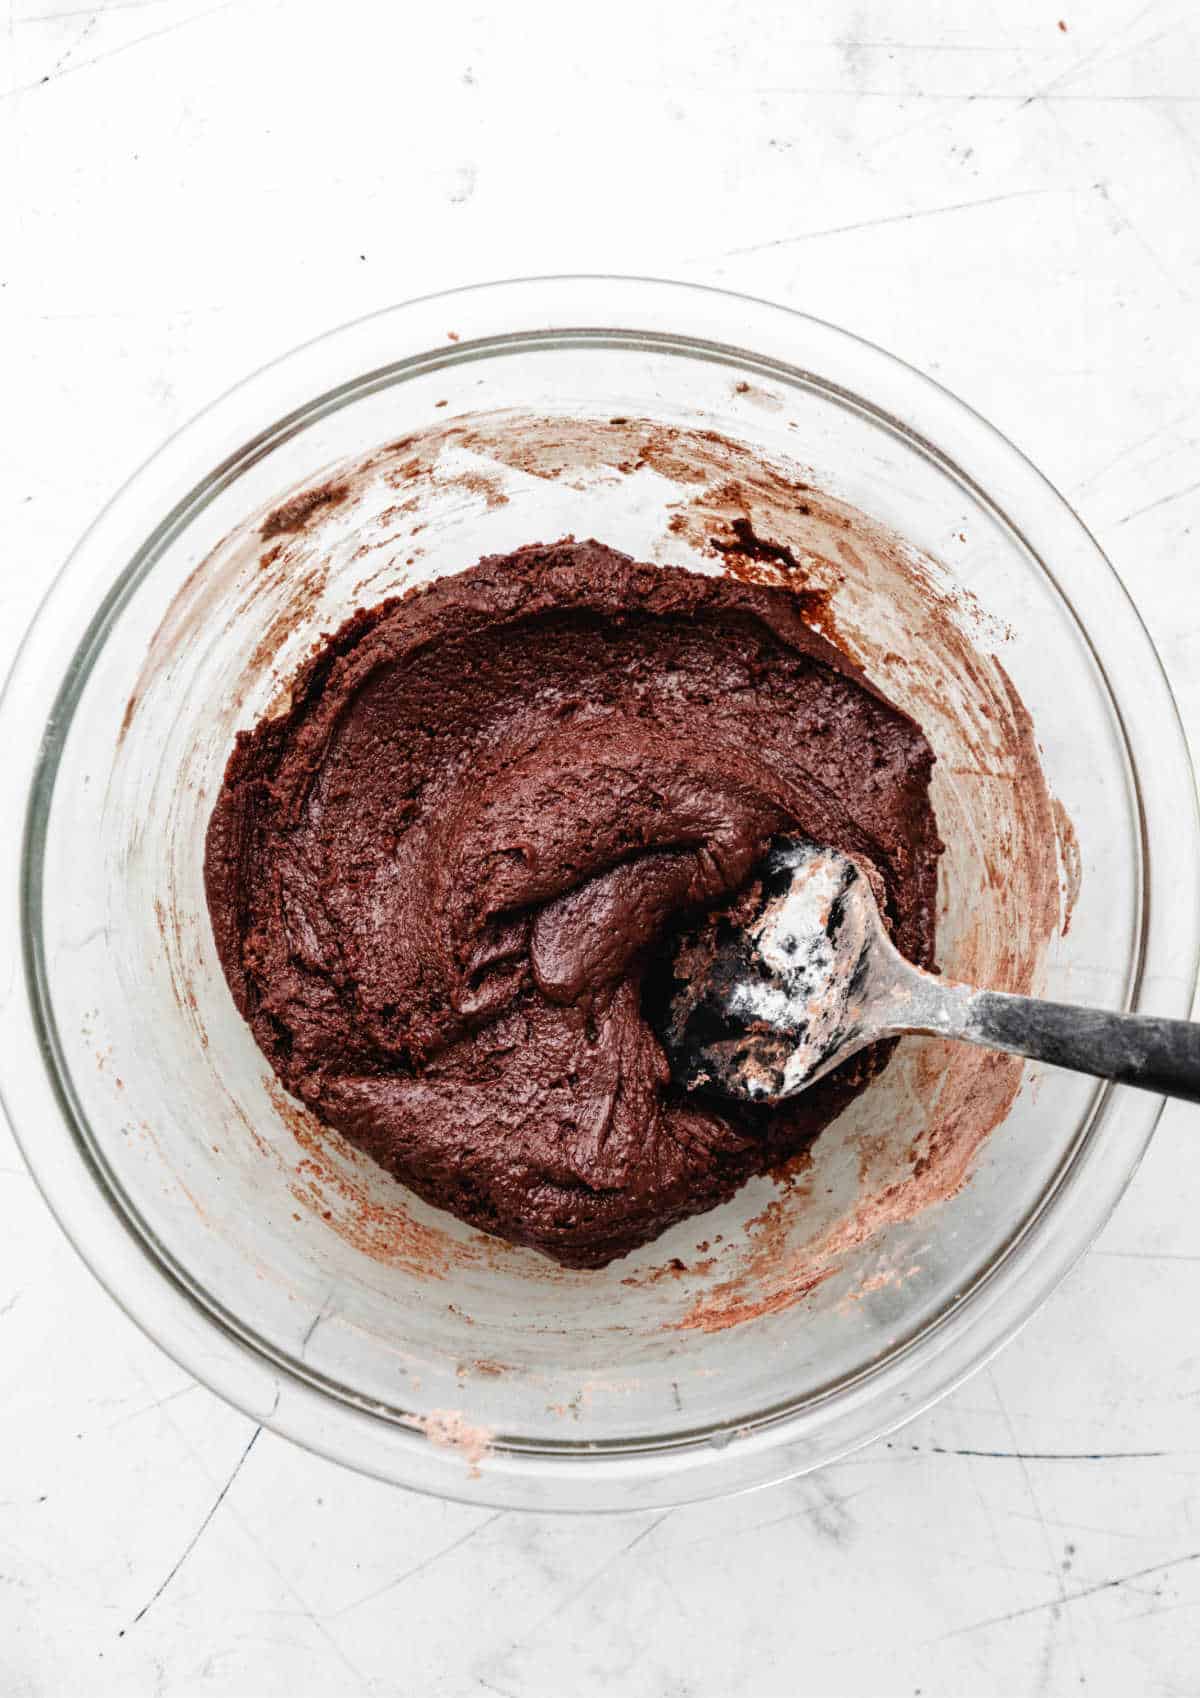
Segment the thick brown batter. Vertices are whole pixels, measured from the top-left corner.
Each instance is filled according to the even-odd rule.
[[[431,1203],[570,1266],[597,1267],[731,1195],[744,1180],[798,1152],[879,1071],[889,1047],[866,1052],[783,1108],[764,1112],[678,1093],[642,1009],[644,971],[675,918],[742,887],[774,832],[791,827],[873,863],[886,891],[888,918],[902,952],[924,966],[932,962],[938,836],[927,793],[933,756],[920,729],[874,691],[851,662],[804,623],[791,592],[639,564],[595,542],[523,548],[349,619],[302,671],[288,713],[240,735],[207,833],[206,884],[216,943],[235,1001],[286,1088]]]

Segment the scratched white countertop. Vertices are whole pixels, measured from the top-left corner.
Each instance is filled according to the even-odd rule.
[[[276,0],[9,0],[0,18],[0,371],[0,669],[53,573],[100,503],[170,431],[248,370],[331,325],[414,294],[488,277],[578,269],[668,275],[758,293],[844,324],[934,374],[1013,437],[1075,504],[1137,599],[1200,745],[1200,53],[1193,0],[609,0],[609,4],[283,4]],[[175,1368],[102,1294],[48,1215],[6,1130],[0,1130],[0,1693],[24,1695],[488,1695],[516,1698],[771,1698],[775,1695],[1191,1694],[1200,1681],[1200,1111],[1172,1104],[1134,1185],[1083,1265],[994,1364],[901,1433],[818,1475],[748,1497],[646,1518],[527,1518],[423,1500],[350,1475],[253,1426]]]

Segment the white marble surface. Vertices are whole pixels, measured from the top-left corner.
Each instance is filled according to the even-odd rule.
[[[1200,740],[1200,465],[1200,57],[1193,0],[687,0],[606,4],[285,5],[265,0],[9,0],[1,28],[0,421],[0,666],[6,664],[46,582],[100,502],[173,428],[248,369],[332,324],[411,294],[490,276],[582,268],[666,274],[754,291],[839,321],[934,373],[1016,439],[1080,508],[1131,589],[1164,656],[1193,739]],[[423,1501],[347,1475],[251,1425],[186,1378],[120,1316],[57,1232],[6,1133],[0,1134],[0,1690],[5,1694],[460,1694],[763,1698],[778,1694],[1197,1694],[1200,1672],[1200,1112],[1173,1105],[1132,1190],[1092,1254],[996,1364],[901,1434],[814,1478],[749,1497],[645,1519],[527,1519]]]

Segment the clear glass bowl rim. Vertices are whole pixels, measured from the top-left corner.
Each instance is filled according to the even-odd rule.
[[[1189,1012],[1200,967],[1200,894],[1194,874],[1200,845],[1194,776],[1172,692],[1144,625],[1108,561],[1070,506],[1004,436],[934,381],[872,344],[806,314],[739,294],[659,280],[594,276],[523,279],[472,286],[402,303],[324,334],[248,377],[176,433],[119,491],[78,544],[49,590],[17,654],[0,702],[0,730],[13,757],[0,778],[7,830],[0,841],[0,959],[12,965],[0,995],[0,1097],[33,1177],[77,1251],[126,1313],[182,1367],[251,1416],[313,1450],[379,1478],[466,1501],[545,1510],[648,1508],[750,1487],[821,1465],[887,1432],[939,1398],[989,1358],[1041,1304],[1099,1232],[1138,1166],[1162,1109],[1162,1100],[1130,1091],[1099,1090],[1069,1159],[1036,1211],[959,1300],[912,1340],[824,1398],[759,1422],[740,1416],[706,1434],[644,1447],[497,1446],[479,1480],[417,1432],[353,1404],[259,1350],[197,1301],[155,1254],[151,1228],[128,1221],[81,1139],[44,1017],[47,991],[37,965],[36,858],[65,729],[56,711],[153,536],[185,520],[193,501],[321,412],[341,385],[365,383],[405,364],[453,366],[508,338],[619,335],[790,373],[860,407],[952,470],[1021,537],[1071,610],[1098,663],[1121,723],[1141,817],[1144,928],[1129,1007],[1182,1016]],[[1070,557],[1094,607],[1086,624],[1046,560]],[[197,483],[196,465],[215,468]]]

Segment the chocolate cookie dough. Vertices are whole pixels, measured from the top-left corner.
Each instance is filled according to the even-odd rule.
[[[938,835],[927,792],[933,756],[921,731],[801,618],[802,602],[789,591],[639,564],[601,544],[565,542],[492,558],[420,592],[356,614],[320,648],[295,682],[289,711],[239,736],[207,834],[206,885],[216,944],[236,1004],[286,1088],[424,1198],[475,1225],[575,1267],[600,1267],[801,1150],[883,1066],[889,1046],[865,1052],[796,1100],[769,1112],[680,1093],[642,1008],[648,969],[681,915],[720,902],[747,883],[773,834],[791,828],[867,860],[882,880],[888,922],[904,955],[932,963]]]

